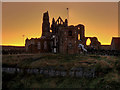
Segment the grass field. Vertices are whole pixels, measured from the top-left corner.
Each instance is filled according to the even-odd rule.
[[[3,66],[9,66],[24,67],[37,68],[42,67],[53,66],[57,68],[59,68],[59,66],[63,66],[64,68],[69,69],[73,67],[95,67],[96,69],[96,71],[101,72],[101,76],[100,77],[92,78],[80,78],[62,77],[57,77],[51,78],[53,77],[47,77],[40,75],[32,75],[25,74],[27,75],[21,74],[11,74],[3,73],[3,87],[12,88],[52,88],[104,88],[109,88],[120,87],[120,57],[118,56],[109,56],[91,55],[71,55],[53,54],[25,54],[23,55],[3,55],[2,58],[2,62]]]
[[[108,56],[92,55],[69,55],[53,54],[28,54],[24,55],[26,54],[22,55],[3,55],[2,58],[2,64],[5,65],[11,65],[21,67],[34,67],[32,68],[39,67],[54,66],[59,66],[61,65],[67,68],[75,67],[80,66],[88,66],[86,67],[96,65],[98,64],[102,66],[100,67],[112,67],[110,68],[114,67],[115,63],[119,61],[120,59],[120,57],[112,56]]]

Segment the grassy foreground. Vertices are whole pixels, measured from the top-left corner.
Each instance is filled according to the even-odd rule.
[[[87,66],[95,67],[97,72],[99,72],[102,74],[98,77],[94,78],[80,78],[62,77],[46,77],[42,75],[38,75],[30,74],[32,75],[26,74],[9,74],[3,73],[3,89],[4,87],[9,88],[112,88],[116,87],[120,88],[120,57],[113,56],[109,56],[91,55],[71,55],[53,54],[32,54],[30,55],[4,55],[2,58],[3,67],[4,66],[9,66],[24,67],[22,68],[27,67],[33,68],[42,67],[53,66],[57,68],[62,65],[64,68],[69,69],[73,67],[89,67]]]
[[[4,74],[3,79],[4,80],[3,83],[3,89],[4,87],[7,88],[112,88],[116,87],[120,88],[120,76],[116,75],[118,74],[112,73],[110,73],[104,76],[105,77],[93,78],[95,79],[91,78],[74,78],[66,77],[68,78],[64,77],[54,77],[56,78],[49,77],[45,77],[41,75],[21,75],[23,74],[19,75],[11,75],[9,74],[9,78],[8,75],[8,74]],[[5,77],[7,77],[8,77],[6,82],[5,80]]]

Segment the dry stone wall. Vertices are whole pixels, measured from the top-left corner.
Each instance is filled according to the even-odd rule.
[[[56,77],[60,76],[63,77],[81,77],[94,78],[95,76],[95,68],[84,68],[86,67],[82,68],[84,67],[73,68],[69,70],[64,69],[60,70],[52,68],[13,68],[3,67],[2,70],[2,72],[10,73],[13,74],[18,73],[33,74],[40,74],[45,76]]]

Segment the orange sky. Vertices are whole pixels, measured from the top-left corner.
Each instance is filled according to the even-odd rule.
[[[65,18],[67,18],[67,12],[66,8],[69,8],[69,25],[85,24],[85,34],[86,38],[88,36],[93,37],[91,36],[96,36],[101,43],[102,44],[110,44],[111,42],[112,37],[117,37],[118,35],[118,3],[116,2],[110,2],[112,3],[107,2],[99,3],[101,2],[96,3],[90,2],[92,3],[85,2],[65,3],[66,2],[60,3],[56,3],[50,2],[52,3],[33,2],[26,3],[24,2],[12,3],[14,2],[3,2],[2,5],[2,44],[5,45],[11,45],[22,46],[26,43],[24,42],[27,37],[30,39],[31,38],[38,38],[41,36],[42,26],[42,19],[43,13],[47,11],[48,10],[50,18],[50,23],[51,23],[53,16],[56,20],[60,15],[64,21]],[[25,36],[23,39],[22,35],[26,35]]]

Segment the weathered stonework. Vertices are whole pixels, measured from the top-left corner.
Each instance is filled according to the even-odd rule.
[[[71,25],[72,26],[68,26],[68,21],[67,19],[63,20],[61,19],[63,18],[59,17],[58,18],[56,21],[53,17],[51,26],[50,28],[49,17],[48,11],[44,13],[43,16],[42,30],[42,34],[41,38],[37,38],[26,39],[25,46],[27,52],[34,53],[45,53],[49,52],[54,53],[73,54],[77,54],[83,52],[82,49],[84,48],[79,47],[79,43],[80,44],[84,45],[85,48],[87,48],[86,46],[86,42],[88,38],[90,38],[91,42],[90,46],[88,47],[92,47],[91,46],[96,49],[99,49],[101,44],[100,43],[97,39],[96,37],[89,37],[85,37],[85,26],[81,24],[79,24],[75,26]]]

